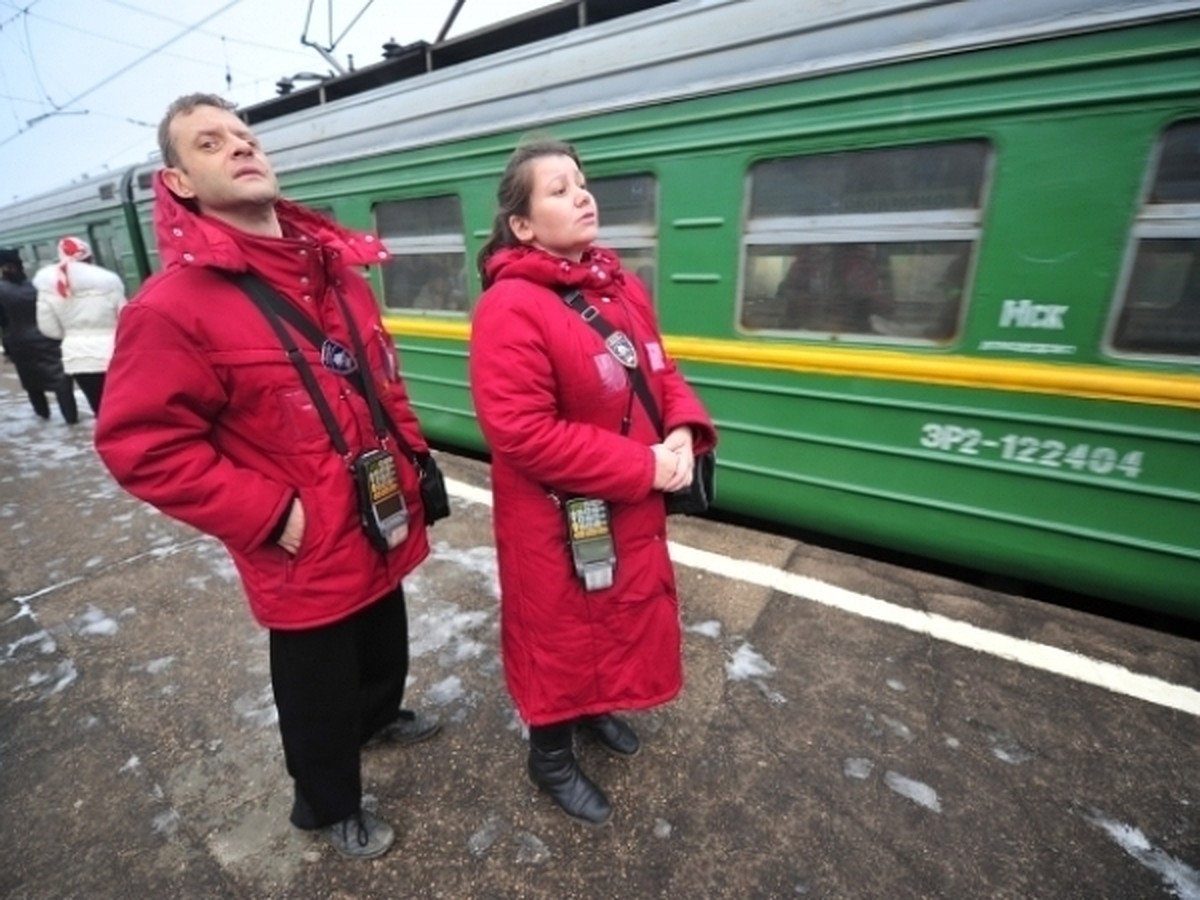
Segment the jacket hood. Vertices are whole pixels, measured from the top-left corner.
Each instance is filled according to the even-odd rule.
[[[161,170],[155,174],[153,219],[156,240],[163,269],[185,266],[213,267],[236,272],[246,271],[250,266],[243,247],[272,239],[247,240],[246,235],[219,221],[202,215],[188,202],[174,195],[165,184]],[[388,259],[390,255],[376,235],[350,230],[317,213],[282,197],[276,203],[276,212],[286,236],[303,235],[314,240],[343,263],[350,266],[377,264]]]
[[[522,245],[498,249],[487,261],[485,267],[490,283],[510,278],[518,278],[548,287],[557,286],[602,291],[614,283],[623,284],[624,278],[619,258],[614,251],[597,246],[590,247],[577,262],[553,255],[535,247]]]

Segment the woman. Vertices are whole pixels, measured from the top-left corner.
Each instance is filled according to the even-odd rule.
[[[93,413],[98,415],[106,372],[112,355],[118,313],[126,301],[123,282],[116,274],[91,263],[92,253],[88,244],[80,238],[68,236],[59,240],[57,247],[58,263],[42,267],[32,281],[38,292],[37,324],[40,331],[47,336],[62,341],[62,354],[64,371],[82,390]]]
[[[614,711],[650,708],[676,697],[682,685],[680,616],[674,574],[667,550],[663,493],[690,485],[694,454],[710,449],[717,439],[710,417],[665,353],[645,287],[621,266],[616,254],[595,244],[599,223],[595,200],[586,188],[576,151],[564,142],[541,140],[517,147],[497,191],[499,211],[478,261],[485,290],[474,316],[470,353],[471,386],[478,419],[491,450],[495,533],[500,573],[502,647],[507,686],[531,735],[528,768],[531,779],[570,816],[595,825],[608,821],[612,807],[601,789],[580,771],[573,749],[576,729],[618,755],[633,756],[639,749],[638,736]],[[570,544],[563,506],[577,496],[606,502],[608,536]],[[591,324],[563,298],[576,290],[624,340],[610,341],[623,363]],[[634,390],[626,367],[635,357],[661,415],[664,437]],[[596,503],[591,511],[602,518],[605,504]]]

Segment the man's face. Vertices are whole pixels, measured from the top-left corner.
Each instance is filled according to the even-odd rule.
[[[224,219],[236,219],[242,214],[273,205],[279,197],[278,182],[271,166],[253,134],[245,123],[230,111],[202,104],[189,112],[176,116],[168,127],[179,164],[164,171],[167,186],[178,196],[196,201],[202,213]]]

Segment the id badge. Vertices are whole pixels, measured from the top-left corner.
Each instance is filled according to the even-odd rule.
[[[567,521],[568,537],[575,569],[588,591],[610,588],[613,583],[616,559],[608,505],[605,501],[593,498],[576,497],[565,500],[564,509]]]
[[[400,487],[394,460],[390,454],[379,450],[370,450],[361,454],[354,460],[354,471],[360,497],[360,504],[364,529],[374,545],[382,551],[390,550],[400,545],[407,538],[409,514]]]

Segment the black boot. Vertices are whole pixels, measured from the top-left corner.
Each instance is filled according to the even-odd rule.
[[[549,794],[563,811],[572,817],[593,825],[604,824],[611,816],[611,805],[604,794],[579,768],[573,750],[573,722],[547,726],[531,726],[528,767],[531,780],[541,790]]]
[[[28,398],[37,416],[42,419],[47,420],[50,418],[50,408],[44,392],[40,387],[39,389],[27,391]]]
[[[640,741],[633,729],[624,721],[613,715],[607,714],[579,720],[579,728],[582,733],[601,744],[604,748],[613,754],[624,757],[635,757],[640,750]]]

